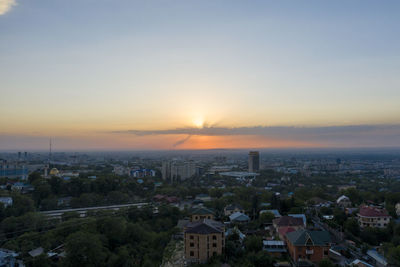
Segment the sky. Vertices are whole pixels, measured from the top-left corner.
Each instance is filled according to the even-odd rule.
[[[400,147],[400,2],[360,0],[314,1],[164,0],[157,1],[111,0],[0,0],[0,150],[47,150],[50,137],[55,150],[207,149],[216,148],[382,147]]]

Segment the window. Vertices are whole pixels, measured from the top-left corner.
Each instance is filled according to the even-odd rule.
[[[329,253],[328,250],[324,250],[324,254],[326,257]]]
[[[216,240],[217,239],[216,235],[213,235],[213,240]]]
[[[194,252],[192,251],[190,251],[190,256],[193,257],[194,256]]]
[[[194,243],[192,241],[190,244],[190,247],[194,247]]]
[[[190,239],[194,239],[194,236],[192,235],[190,235]]]
[[[213,243],[213,247],[216,248],[217,246],[217,244],[215,243]]]

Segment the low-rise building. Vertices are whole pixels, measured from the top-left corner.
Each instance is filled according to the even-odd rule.
[[[386,228],[389,223],[391,218],[388,213],[386,209],[372,206],[365,206],[365,205],[360,207],[359,213],[357,214],[358,218],[359,225],[363,228],[367,227]]]
[[[263,240],[263,249],[271,254],[275,257],[279,257],[283,254],[287,253],[287,251],[286,246],[284,241],[276,240]]]
[[[4,207],[12,206],[13,205],[13,201],[12,197],[0,197],[0,203],[3,203]]]
[[[289,253],[293,261],[297,264],[303,261],[317,263],[324,259],[329,258],[329,250],[331,246],[331,239],[328,231],[315,231],[300,229],[299,230],[292,232],[286,234],[287,245]]]
[[[234,213],[237,212],[239,212],[244,213],[244,209],[238,204],[233,204],[229,205],[224,208],[224,212],[225,216],[229,216]]]
[[[346,208],[350,207],[351,205],[352,204],[350,200],[347,196],[343,195],[341,196],[336,200],[336,204],[341,207]]]
[[[225,244],[224,226],[222,223],[211,220],[205,219],[200,221],[192,222],[186,225],[184,233],[184,237],[185,257],[186,261],[193,262],[204,263],[210,258],[215,255],[222,255]]]
[[[193,222],[205,219],[213,220],[214,218],[214,212],[210,209],[204,207],[200,207],[192,210],[191,215],[191,221]]]
[[[229,218],[232,223],[247,223],[251,220],[250,219],[246,214],[240,212],[236,212],[232,214],[229,217]]]

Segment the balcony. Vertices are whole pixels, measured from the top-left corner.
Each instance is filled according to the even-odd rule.
[[[309,255],[311,255],[315,252],[312,250],[306,250],[306,254]]]

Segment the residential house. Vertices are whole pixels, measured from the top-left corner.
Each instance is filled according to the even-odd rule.
[[[247,223],[251,220],[250,219],[246,214],[240,212],[236,212],[232,214],[229,217],[229,218],[232,223]]]
[[[347,196],[343,195],[341,196],[336,200],[336,204],[341,207],[343,208],[347,208],[352,206],[350,205],[352,204],[350,200]]]
[[[184,233],[184,239],[185,257],[186,261],[191,262],[204,263],[211,257],[215,255],[221,255],[223,252],[225,244],[224,225],[221,223],[213,220],[203,219],[203,220],[190,223],[186,225]]]
[[[273,220],[273,226],[276,232],[278,232],[280,227],[289,227],[289,226],[297,230],[304,227],[304,223],[302,218],[298,218],[289,216],[283,216],[279,218]]]
[[[363,205],[364,206],[361,206],[358,215],[357,213],[359,225],[363,228],[367,227],[386,228],[389,223],[391,218],[388,213],[386,209],[373,206],[367,206]]]
[[[193,222],[205,219],[214,220],[214,213],[212,210],[205,207],[200,207],[193,209],[191,213],[191,221]]]
[[[305,214],[288,214],[288,216],[296,218],[301,218],[303,221],[304,227],[307,227],[307,219]]]
[[[262,210],[260,211],[260,215],[264,213],[268,212],[273,214],[275,218],[279,218],[282,217],[278,210],[274,209],[270,209],[272,210]]]
[[[384,267],[388,266],[388,263],[385,257],[379,253],[374,249],[372,249],[367,251],[367,255],[369,256],[372,261],[373,265],[377,267]]]
[[[263,240],[263,249],[271,254],[275,257],[281,257],[283,253],[284,254],[288,252],[287,251],[286,246],[284,241],[276,240]]]
[[[3,203],[4,207],[12,206],[13,205],[13,201],[12,197],[0,197],[0,203]]]
[[[238,204],[233,204],[229,205],[224,208],[224,212],[225,216],[229,216],[234,213],[237,212],[239,212],[244,213],[244,209]]]
[[[288,251],[294,263],[297,265],[302,262],[306,262],[317,263],[324,259],[329,258],[329,250],[331,246],[331,239],[328,231],[314,231],[303,229],[299,229],[299,230],[292,232],[286,234]]]
[[[368,263],[367,263],[364,261],[357,259],[350,263],[350,266],[363,267],[374,267],[374,266]]]

